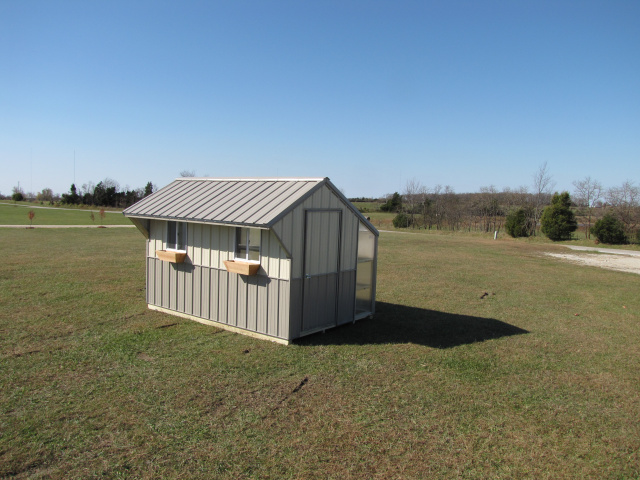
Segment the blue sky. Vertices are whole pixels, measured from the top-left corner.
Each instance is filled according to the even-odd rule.
[[[166,185],[183,170],[194,170],[198,176],[327,176],[349,196],[376,196],[402,189],[412,177],[427,186],[449,185],[459,192],[478,191],[481,186],[512,187],[531,185],[534,172],[545,161],[558,189],[572,189],[572,182],[590,176],[611,187],[628,179],[640,184],[640,1],[627,1],[317,1],[225,1],[190,2],[5,0],[0,3],[0,192],[8,195],[17,184],[34,193],[47,187],[62,194],[75,179],[77,185],[113,178],[123,186]]]

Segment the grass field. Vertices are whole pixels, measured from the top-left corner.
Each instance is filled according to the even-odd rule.
[[[135,229],[20,230],[0,229],[0,475],[17,478],[135,478],[309,479],[414,478],[591,478],[638,479],[640,475],[640,276],[566,264],[540,255],[558,246],[464,236],[381,234],[376,318],[305,338],[292,346],[277,345],[147,310],[144,301],[144,239]]]
[[[25,202],[16,204],[4,203],[0,203],[0,225],[23,225],[27,226],[31,224],[28,215],[29,210],[33,210],[35,214],[33,221],[33,226],[46,225],[131,225],[130,220],[123,216],[121,212],[109,211],[105,212],[105,218],[101,219],[99,213],[100,208],[98,207],[91,209],[67,208],[57,208],[43,207],[39,205],[30,205]],[[90,215],[92,211],[94,215],[94,220],[92,221]]]

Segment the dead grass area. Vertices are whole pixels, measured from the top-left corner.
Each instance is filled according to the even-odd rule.
[[[381,234],[376,318],[307,337],[289,346],[272,344],[145,309],[144,298],[144,241],[137,231],[95,230],[81,231],[3,231],[0,294],[0,478],[168,478],[273,479],[536,478],[637,478],[640,474],[640,329],[640,277],[628,273],[589,269],[542,255],[549,245],[453,236]]]

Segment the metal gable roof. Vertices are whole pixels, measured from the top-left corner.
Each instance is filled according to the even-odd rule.
[[[165,187],[124,210],[123,214],[129,217],[166,219],[237,225],[249,225],[268,228],[274,223],[287,211],[305,198],[321,185],[329,181],[325,178],[199,178],[186,177],[177,179]]]

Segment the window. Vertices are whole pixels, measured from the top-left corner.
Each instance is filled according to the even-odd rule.
[[[261,230],[254,228],[236,227],[235,260],[248,261],[248,262],[259,263],[260,259],[260,246]]]
[[[167,246],[167,250],[186,251],[187,224],[184,222],[180,222],[170,221],[168,223]]]

